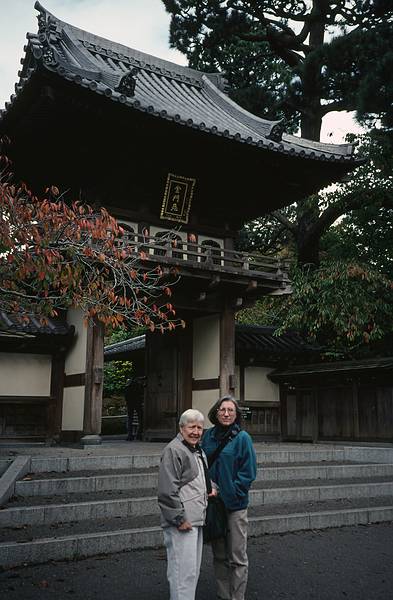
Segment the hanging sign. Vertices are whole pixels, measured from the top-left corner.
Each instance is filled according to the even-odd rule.
[[[187,224],[190,210],[194,187],[196,180],[192,178],[189,178],[169,173],[167,178],[164,196],[161,211],[160,218],[163,219]]]

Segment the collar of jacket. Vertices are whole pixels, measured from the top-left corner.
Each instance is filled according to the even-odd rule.
[[[230,440],[237,436],[238,434],[241,430],[240,426],[236,423],[226,428],[222,427],[218,425],[215,426],[215,431],[214,436],[217,441],[220,441],[227,438]]]

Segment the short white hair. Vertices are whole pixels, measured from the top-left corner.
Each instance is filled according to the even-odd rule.
[[[195,409],[189,409],[182,413],[180,417],[179,422],[179,427],[183,427],[184,426],[190,422],[195,422],[193,421],[204,423],[204,415],[199,411]]]

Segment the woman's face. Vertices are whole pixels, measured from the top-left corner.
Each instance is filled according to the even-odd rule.
[[[236,419],[236,408],[234,404],[231,400],[227,400],[222,402],[217,412],[217,417],[220,424],[224,426],[228,426],[234,423]]]
[[[180,427],[180,432],[186,442],[194,446],[199,442],[202,436],[203,432],[203,423],[199,421],[192,421],[185,424],[184,426]]]

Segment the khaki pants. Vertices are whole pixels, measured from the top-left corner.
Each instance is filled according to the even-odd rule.
[[[229,530],[225,539],[216,540],[212,542],[212,548],[214,560],[214,567],[217,585],[218,598],[224,600],[244,600],[248,577],[247,536],[248,522],[247,513],[247,509],[232,512],[228,512],[228,524]]]

